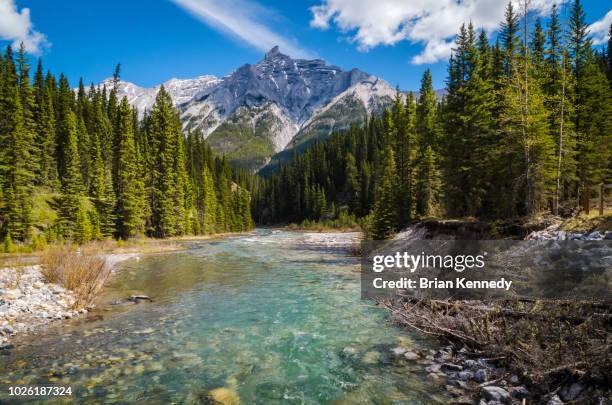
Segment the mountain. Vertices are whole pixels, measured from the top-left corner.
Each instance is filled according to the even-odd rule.
[[[274,47],[256,65],[246,64],[220,80],[212,75],[185,80],[173,79],[163,84],[180,110],[184,130],[201,131],[213,149],[226,154],[232,163],[255,169],[264,166],[272,156],[286,149],[302,145],[327,136],[334,131],[346,128],[352,124],[361,124],[367,115],[379,113],[394,100],[395,90],[383,80],[357,69],[346,70],[330,65],[320,59],[309,60],[293,59],[281,53],[278,47]],[[127,96],[130,103],[142,113],[153,105],[158,88],[142,88],[130,83],[121,81],[118,85],[118,97]],[[103,82],[108,86],[112,86],[112,79]]]

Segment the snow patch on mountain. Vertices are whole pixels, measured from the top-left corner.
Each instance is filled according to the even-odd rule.
[[[171,79],[163,84],[180,111],[184,130],[200,131],[206,139],[218,131],[228,139],[222,140],[215,136],[215,144],[225,146],[233,142],[253,142],[248,136],[261,137],[264,130],[271,132],[265,136],[272,146],[275,153],[291,145],[293,140],[314,127],[316,131],[307,136],[315,137],[333,130],[343,129],[347,125],[364,121],[362,115],[380,113],[395,98],[395,90],[385,81],[357,69],[347,70],[331,65],[320,59],[308,60],[290,58],[274,46],[257,64],[246,64],[220,79],[213,76],[200,76],[194,79]],[[130,104],[137,108],[140,114],[152,108],[159,86],[144,89],[132,83],[120,81],[117,87],[118,97],[127,96]],[[254,127],[239,136],[233,136],[230,131],[244,131],[248,122]],[[113,85],[112,78],[102,82],[110,89]],[[344,114],[357,114],[359,117],[340,117]],[[261,162],[270,156],[262,156]]]

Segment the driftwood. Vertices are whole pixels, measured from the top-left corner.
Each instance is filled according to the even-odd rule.
[[[491,302],[473,301],[420,300],[413,297],[400,297],[392,301],[380,301],[380,305],[390,310],[396,317],[397,322],[422,333],[465,345],[473,356],[499,362],[505,367],[532,380],[536,384],[555,381],[564,370],[575,376],[585,373],[590,365],[597,364],[605,369],[610,367],[612,352],[609,339],[612,322],[612,304],[599,302],[579,302],[563,301],[553,302],[524,300]]]

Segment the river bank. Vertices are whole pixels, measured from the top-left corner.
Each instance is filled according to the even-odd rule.
[[[609,302],[526,300],[508,300],[502,301],[422,300],[400,295],[391,300],[381,301],[380,305],[391,312],[393,322],[420,333],[436,337],[446,347],[438,352],[428,368],[441,378],[454,398],[453,403],[487,405],[533,403],[555,405],[566,403],[587,404],[605,404],[612,396],[612,353],[609,343],[611,332],[612,307]],[[555,219],[527,224],[492,224],[484,222],[454,220],[421,222],[398,234],[395,239],[408,242],[430,239],[493,239],[501,237],[537,241],[601,241],[605,243],[612,238],[609,217],[594,220],[566,221]]]
[[[74,292],[56,283],[49,282],[43,274],[40,262],[45,251],[31,253],[0,255],[0,354],[5,354],[14,347],[15,340],[23,336],[39,333],[64,320],[69,320],[87,314],[92,307],[79,306],[77,296]],[[85,253],[103,257],[112,274],[116,266],[124,261],[147,254],[176,252],[186,248],[184,242],[209,239],[214,236],[207,236],[196,238],[177,238],[165,240],[145,239],[136,241],[122,242],[111,240],[86,244],[78,248]],[[46,250],[52,250],[60,246],[47,246]],[[215,237],[224,237],[230,235],[215,235]]]
[[[77,307],[77,297],[74,292],[55,283],[48,282],[41,271],[41,264],[24,266],[0,268],[0,354],[14,347],[13,341],[24,335],[35,334],[45,330],[49,326],[58,322],[75,318],[87,314],[92,307]],[[123,261],[134,257],[138,257],[139,253],[123,253],[119,254],[105,254],[106,264],[112,268]]]

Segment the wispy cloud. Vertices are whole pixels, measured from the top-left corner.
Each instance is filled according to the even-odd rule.
[[[298,58],[307,58],[313,56],[310,52],[300,47],[294,39],[286,38],[270,29],[267,23],[273,13],[256,3],[244,0],[171,0],[176,4],[183,8],[200,20],[212,27],[238,39],[264,52],[277,45],[282,52]]]
[[[310,25],[316,28],[325,29],[336,27],[363,51],[382,45],[393,45],[404,40],[424,45],[423,50],[411,59],[414,64],[432,63],[448,58],[452,50],[454,37],[460,25],[471,21],[477,29],[483,29],[489,33],[497,29],[503,17],[506,1],[492,0],[354,0],[321,0],[320,4],[311,8],[312,18]],[[531,10],[539,14],[549,10],[553,3],[562,3],[568,0],[531,0]]]
[[[13,45],[17,46],[23,42],[27,52],[34,54],[39,54],[43,48],[50,46],[50,44],[47,40],[45,35],[33,29],[33,25],[30,16],[30,8],[23,8],[19,12],[14,0],[0,0],[0,39],[13,41]]]
[[[604,44],[608,40],[610,27],[612,23],[612,9],[602,18],[589,26],[589,30],[592,36],[594,45]]]

